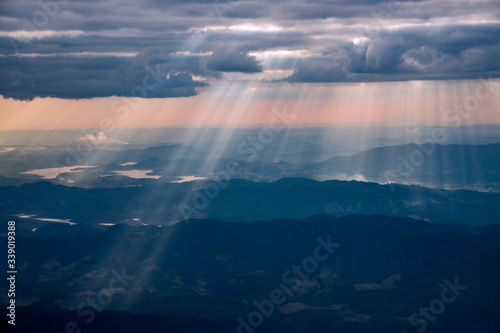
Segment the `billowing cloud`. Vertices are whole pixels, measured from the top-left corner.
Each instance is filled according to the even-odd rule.
[[[214,53],[208,58],[207,63],[207,68],[212,71],[233,72],[251,73],[262,72],[262,67],[254,56],[250,56],[244,51],[237,49],[230,49],[228,50],[220,50]]]
[[[334,51],[330,50],[320,57],[313,57],[301,60],[297,65],[294,73],[288,81],[307,82],[377,81],[393,81],[423,79],[461,79],[476,78],[482,74],[500,75],[500,64],[496,59],[500,53],[500,24],[487,24],[486,25],[410,28],[404,28],[394,31],[382,32],[376,36],[356,39],[351,42],[341,43]]]

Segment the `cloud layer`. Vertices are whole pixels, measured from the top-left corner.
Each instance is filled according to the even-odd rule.
[[[252,0],[238,1],[218,0],[211,2],[197,0],[171,1],[149,0],[140,2],[129,0],[88,1],[24,0],[6,0],[0,6],[0,95],[22,100],[40,97],[85,98],[113,96],[166,97],[186,97],[194,95],[213,80],[223,80],[223,72],[240,72],[250,76],[257,72],[261,77],[276,70],[286,70],[292,73],[285,82],[340,82],[465,79],[489,75],[498,78],[500,71],[500,4],[497,0],[473,1],[462,0],[406,1],[354,1],[340,0],[264,1]]]

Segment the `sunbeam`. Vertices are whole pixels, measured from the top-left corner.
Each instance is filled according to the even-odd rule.
[[[231,0],[147,1],[117,0],[88,1],[36,0],[0,1],[0,220],[5,221],[0,236],[7,257],[6,278],[0,288],[4,313],[1,332],[142,332],[425,332],[500,332],[499,313],[500,199],[500,8],[497,0],[359,1],[296,0],[292,1]]]

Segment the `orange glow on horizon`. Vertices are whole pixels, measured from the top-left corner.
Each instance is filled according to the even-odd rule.
[[[170,127],[187,128],[210,127],[258,127],[267,125],[273,109],[286,109],[294,115],[289,127],[336,126],[394,126],[417,125],[455,125],[454,116],[459,116],[462,125],[481,124],[500,124],[500,114],[495,106],[500,104],[500,94],[493,89],[500,90],[499,80],[488,89],[478,80],[463,81],[418,81],[381,83],[319,84],[291,84],[275,83],[267,86],[255,84],[247,85],[227,84],[214,86],[196,96],[185,98],[141,99],[114,97],[74,100],[51,98],[38,98],[32,101],[19,101],[0,97],[0,130],[44,130],[98,128],[103,125],[119,128],[155,128]],[[475,97],[479,88],[481,99]]]

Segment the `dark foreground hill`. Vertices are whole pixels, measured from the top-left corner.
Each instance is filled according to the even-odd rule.
[[[100,223],[125,223],[155,225],[163,225],[189,218],[211,218],[235,221],[269,220],[276,218],[303,218],[316,214],[328,214],[338,216],[353,214],[371,215],[376,214],[413,218],[435,223],[458,223],[474,225],[496,224],[500,222],[500,193],[493,193],[469,191],[450,191],[430,189],[418,186],[388,185],[351,181],[328,181],[322,182],[299,178],[289,178],[270,183],[253,182],[236,179],[220,182],[212,180],[187,183],[104,189],[85,189],[73,187],[57,186],[47,182],[28,184],[17,187],[0,187],[0,216],[6,220],[13,218],[20,222],[18,227],[35,235],[49,229],[73,229],[62,232],[76,232],[76,226],[40,220],[36,218],[70,220],[80,226],[94,226]],[[19,214],[25,218],[15,217]]]
[[[318,215],[301,220],[282,219],[266,222],[233,223],[216,220],[192,220],[161,228],[149,226],[137,227],[118,225],[95,237],[40,239],[18,239],[18,258],[22,263],[17,280],[17,332],[27,332],[83,332],[326,332],[495,332],[500,331],[500,270],[497,265],[500,254],[500,226],[475,227],[455,224],[437,224],[395,217],[350,215],[340,218],[324,215]]]

